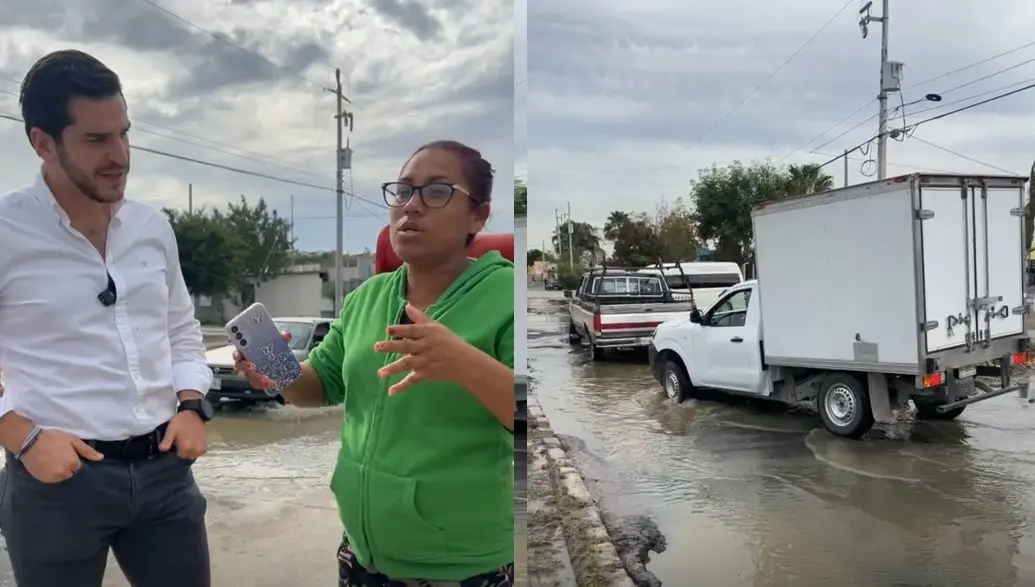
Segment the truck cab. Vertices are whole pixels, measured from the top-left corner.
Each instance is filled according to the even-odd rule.
[[[694,314],[684,320],[669,321],[659,326],[655,332],[650,353],[652,370],[669,397],[681,401],[687,399],[695,387],[710,388],[736,393],[765,396],[772,394],[762,359],[762,332],[756,293],[757,281],[747,281],[730,288],[704,312]]]

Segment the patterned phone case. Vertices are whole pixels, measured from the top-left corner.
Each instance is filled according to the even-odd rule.
[[[259,372],[269,377],[274,383],[272,388],[265,390],[269,395],[275,395],[300,378],[302,373],[301,366],[288,345],[283,339],[274,322],[263,304],[256,302],[226,324],[226,332],[231,342],[246,360],[254,364]]]

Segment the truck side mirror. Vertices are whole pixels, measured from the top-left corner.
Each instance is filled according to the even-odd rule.
[[[702,314],[698,311],[691,311],[689,319],[691,323],[699,324],[703,324],[703,318]]]

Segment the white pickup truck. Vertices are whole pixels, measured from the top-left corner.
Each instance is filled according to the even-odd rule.
[[[669,320],[688,317],[691,307],[691,302],[675,300],[660,272],[644,274],[624,269],[599,268],[587,273],[569,303],[570,320],[568,329],[569,341],[573,344],[587,343],[590,348],[592,360],[600,360],[606,350],[621,350],[644,348],[650,345],[652,333],[657,326]]]
[[[1025,177],[912,174],[763,206],[752,212],[758,279],[732,287],[705,313],[663,324],[654,332],[650,354],[652,371],[667,395],[682,402],[698,387],[815,406],[824,426],[835,435],[861,437],[878,421],[892,420],[894,410],[912,400],[920,418],[957,418],[967,405],[1016,391],[1027,398],[1027,380],[1011,384],[1010,367],[1026,360],[1029,347],[1023,286],[1025,254],[1024,229]],[[998,389],[975,377],[988,374],[999,378]]]

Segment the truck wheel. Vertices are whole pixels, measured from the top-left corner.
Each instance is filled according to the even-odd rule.
[[[964,412],[966,406],[961,407],[950,410],[944,413],[938,413],[937,408],[940,404],[933,402],[914,399],[914,403],[917,409],[916,418],[921,420],[950,421],[956,419]]]
[[[817,399],[817,410],[825,428],[835,435],[857,439],[871,429],[874,423],[868,392],[855,376],[845,373],[831,373],[822,380]]]
[[[603,349],[598,348],[594,342],[591,337],[589,341],[590,351],[590,357],[593,362],[597,362],[602,361],[604,357],[604,353]]]
[[[674,400],[678,403],[684,402],[692,397],[693,387],[685,370],[677,361],[669,360],[662,365],[662,379],[663,391],[668,398]]]
[[[577,330],[573,321],[569,319],[568,334],[568,338],[569,344],[581,344],[582,340]]]

